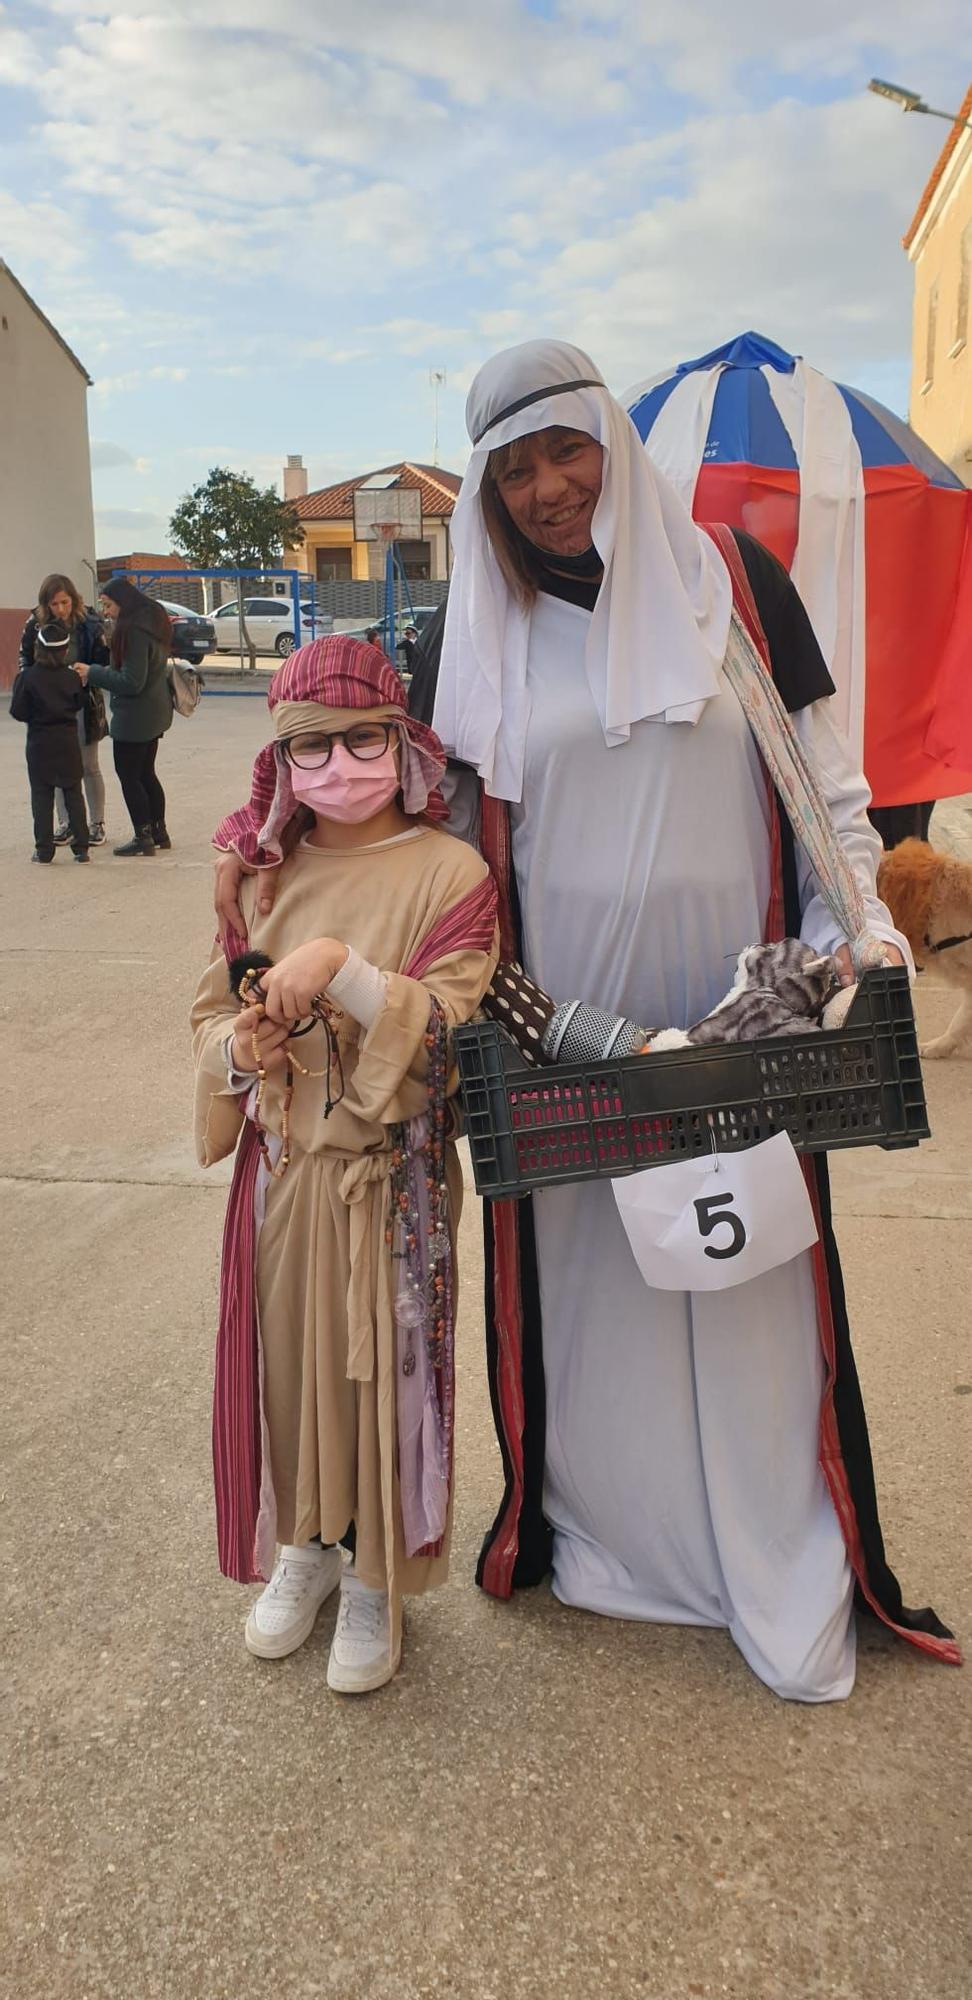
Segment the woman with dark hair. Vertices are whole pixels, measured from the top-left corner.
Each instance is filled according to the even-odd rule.
[[[39,630],[54,619],[64,624],[69,632],[67,664],[108,663],[108,652],[100,619],[87,609],[74,582],[65,574],[53,573],[45,577],[38,590],[37,607],[27,620],[20,641],[19,667],[21,671],[34,665]],[[99,764],[99,744],[108,732],[104,700],[98,688],[90,688],[76,718],[82,758],[83,782],[91,845],[99,845],[105,842],[105,787]],[[55,794],[56,815],[55,846],[66,845],[72,838],[64,792],[59,786]]]
[[[115,767],[133,826],[133,839],[112,850],[116,856],[130,857],[154,855],[157,849],[172,846],[165,824],[165,794],[154,769],[160,738],[171,725],[173,710],[167,672],[172,627],[163,607],[124,578],[114,578],[103,587],[102,600],[106,618],[113,620],[109,665],[77,666],[86,686],[107,689],[111,700],[110,728]]]

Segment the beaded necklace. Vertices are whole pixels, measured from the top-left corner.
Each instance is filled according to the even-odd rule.
[[[404,1264],[404,1283],[399,1286],[394,1309],[396,1324],[406,1339],[401,1368],[406,1377],[416,1372],[415,1335],[419,1330],[425,1339],[429,1359],[440,1378],[440,1395],[451,1380],[454,1292],[446,1174],[447,1083],[448,1071],[447,1032],[444,1010],[433,997],[425,1040],[428,1062],[428,1106],[423,1143],[416,1143],[413,1124],[396,1126],[393,1131],[390,1212],[384,1238],[393,1258]],[[450,1407],[441,1409],[445,1442],[451,1438],[451,1389],[447,1396]]]
[[[281,1151],[275,1166],[272,1161],[262,1116],[262,1110],[268,1078],[263,1062],[256,1029],[251,1036],[251,1048],[258,1081],[252,1120],[265,1167],[273,1179],[280,1179],[286,1171],[291,1159],[290,1118],[295,1070],[307,1078],[326,1077],[324,1115],[326,1119],[344,1094],[344,1074],[335,1027],[335,1012],[323,995],[317,995],[312,1002],[309,1019],[294,1023],[290,1039],[285,1046],[286,1063],[284,1089],[281,1105]],[[324,1027],[327,1051],[325,1068],[318,1070],[306,1068],[290,1046],[290,1040],[310,1032],[316,1022]],[[261,1020],[265,1014],[265,992],[258,974],[269,967],[269,960],[264,966],[249,965],[234,981],[241,1003],[258,1008]],[[333,1071],[338,1075],[337,1095],[332,1095],[331,1081]]]

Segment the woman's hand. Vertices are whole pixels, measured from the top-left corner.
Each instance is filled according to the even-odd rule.
[[[246,874],[257,873],[257,907],[260,914],[267,914],[272,910],[276,892],[278,869],[252,870],[235,853],[225,853],[218,856],[215,864],[214,905],[221,940],[225,940],[230,931],[246,940],[248,933],[239,898],[240,886]]]
[[[84,686],[86,686],[89,672],[89,663],[79,660],[73,663],[73,669]]]
[[[348,958],[348,948],[333,938],[316,939],[288,954],[270,969],[261,972],[260,978],[266,997],[266,1011],[273,1021],[291,1026],[296,1020],[308,1017],[315,997],[322,993]]]
[[[288,1038],[289,1026],[283,1026],[266,1018],[261,1008],[253,1006],[242,1009],[237,1019],[230,1051],[232,1065],[239,1073],[256,1073],[259,1066],[255,1058],[253,1045],[255,1036],[262,1067],[267,1072],[282,1068],[286,1061],[285,1044]]]
[[[849,945],[843,944],[835,951],[834,956],[838,971],[840,985],[845,988],[855,983],[857,976],[854,970]],[[905,961],[899,949],[889,942],[884,944],[887,962],[891,965],[903,966]]]

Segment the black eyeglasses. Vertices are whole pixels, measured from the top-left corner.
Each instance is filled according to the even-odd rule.
[[[356,725],[345,731],[330,733],[306,733],[284,742],[285,755],[290,763],[302,769],[321,768],[328,764],[335,743],[343,743],[350,755],[359,761],[371,761],[383,756],[392,740],[397,741],[397,725],[389,721]]]

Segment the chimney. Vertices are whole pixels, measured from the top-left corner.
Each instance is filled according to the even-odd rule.
[[[283,475],[283,496],[285,501],[294,502],[306,496],[308,491],[308,478],[301,454],[288,456]]]

